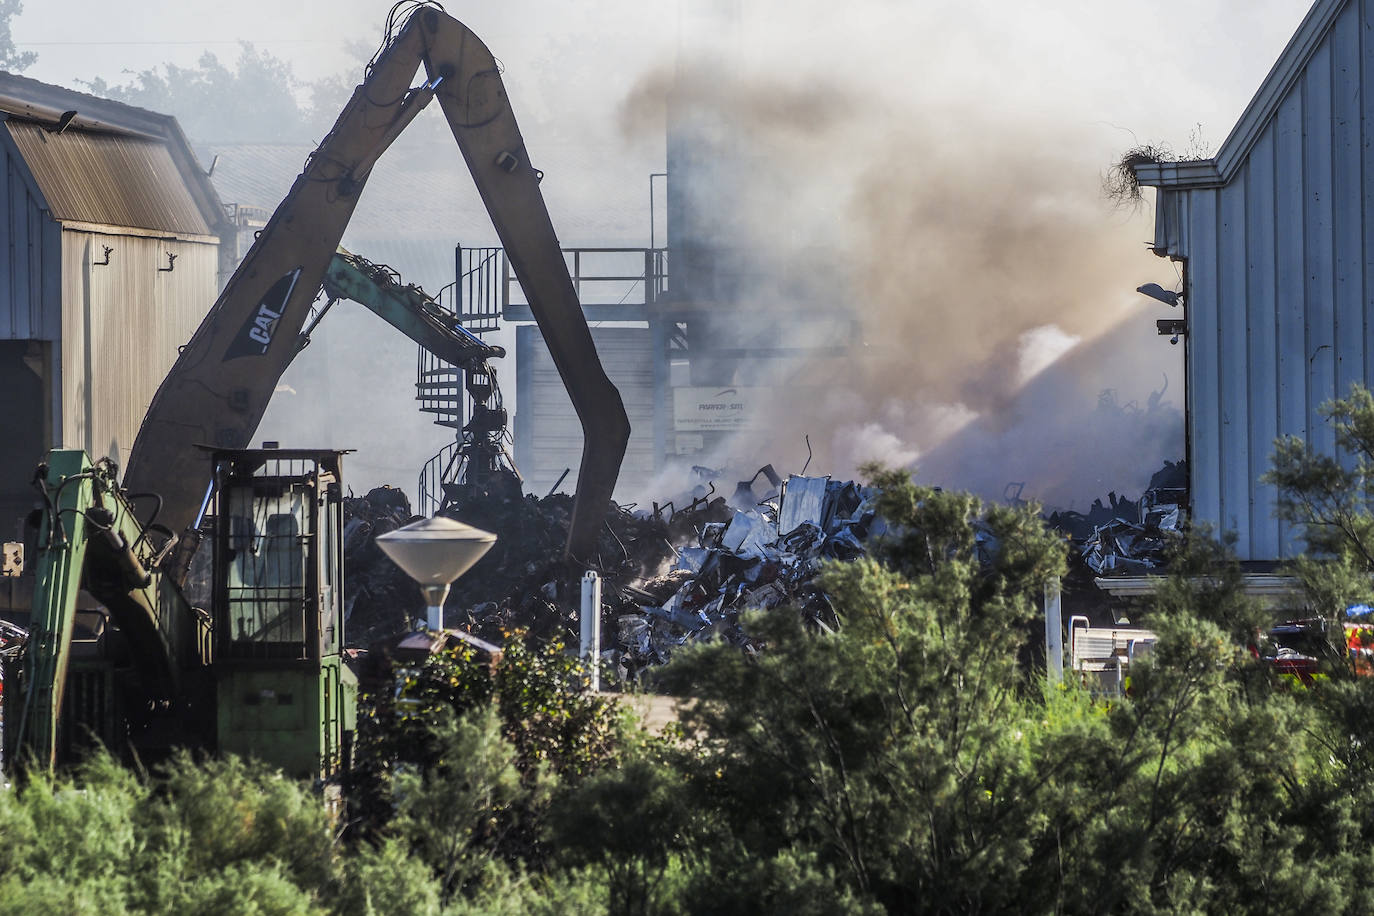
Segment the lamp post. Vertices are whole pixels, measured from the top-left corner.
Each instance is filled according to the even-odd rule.
[[[496,540],[497,535],[445,517],[435,517],[415,522],[377,537],[376,542],[386,555],[419,584],[427,605],[427,627],[435,631],[443,629],[443,606],[452,582],[473,566],[490,548]]]

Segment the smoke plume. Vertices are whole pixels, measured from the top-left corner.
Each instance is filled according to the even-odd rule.
[[[999,497],[1010,480],[1025,480],[1025,494],[1066,506],[1113,489],[1139,489],[1166,458],[1182,457],[1182,418],[1161,393],[1183,397],[1180,353],[1153,335],[1151,310],[1133,289],[1148,277],[1174,286],[1171,267],[1144,252],[1151,226],[1139,214],[1122,213],[1101,196],[1101,174],[1120,138],[1105,127],[1046,118],[1042,109],[1018,111],[999,100],[893,86],[891,55],[845,57],[843,67],[820,68],[812,46],[830,49],[820,62],[837,63],[831,35],[788,48],[791,65],[769,63],[768,43],[750,44],[747,20],[736,14],[734,35],[750,52],[742,59],[685,45],[677,65],[646,75],[622,106],[622,127],[633,134],[665,113],[692,147],[674,173],[670,132],[670,185],[691,200],[693,241],[720,252],[728,282],[713,291],[736,301],[728,316],[741,347],[767,342],[811,352],[794,358],[747,360],[733,381],[772,390],[767,427],[739,433],[720,453],[701,460],[747,469],[768,461],[796,470],[810,457],[811,471],[851,477],[867,460],[918,468],[935,483],[969,487]],[[921,59],[906,60],[914,86],[924,77]]]

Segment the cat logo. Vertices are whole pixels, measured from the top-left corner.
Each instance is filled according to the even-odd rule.
[[[283,314],[302,269],[298,267],[277,280],[263,297],[226,352],[224,361],[246,356],[260,356],[265,355],[275,335],[279,320]]]

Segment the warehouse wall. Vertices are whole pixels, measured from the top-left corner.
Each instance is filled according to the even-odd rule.
[[[94,457],[110,456],[123,466],[156,388],[217,297],[218,247],[216,243],[65,229],[62,234],[62,299],[61,384],[62,420],[59,445],[84,448]],[[105,246],[112,248],[108,264],[102,264]],[[172,271],[167,271],[169,253],[176,255]]]
[[[0,142],[0,427],[7,437],[0,451],[0,540],[15,540],[21,535],[21,520],[32,507],[34,495],[30,482],[35,468],[46,448],[60,409],[53,387],[55,342],[61,334],[60,291],[61,229],[44,207],[43,200],[26,166],[9,145]]]
[[[21,340],[56,340],[60,333],[59,294],[61,243],[61,228],[51,217],[26,166],[10,144],[0,143],[0,229],[0,317],[0,339]]]
[[[52,343],[44,341],[0,340],[0,403],[4,404],[3,415],[4,447],[0,449],[0,541],[22,540],[22,519],[39,501],[31,485],[34,472],[49,446],[51,430],[48,406],[50,402]]]
[[[1374,113],[1374,0],[1351,0],[1334,6],[1330,25],[1318,34],[1306,66],[1294,74],[1241,159],[1227,162],[1235,147],[1232,137],[1216,158],[1225,182],[1213,187],[1164,187],[1158,194],[1156,250],[1186,261],[1192,496],[1195,517],[1237,534],[1241,558],[1268,561],[1294,552],[1297,533],[1274,518],[1277,492],[1258,481],[1269,466],[1276,436],[1301,435],[1326,452],[1334,451],[1334,435],[1319,413],[1321,403],[1348,392],[1352,382],[1374,383],[1374,273]]]
[[[526,492],[542,497],[566,469],[572,469],[558,489],[571,494],[575,489],[583,442],[582,428],[546,345],[536,325],[520,325],[517,330],[518,389],[513,427],[516,465],[526,481]],[[620,392],[631,426],[631,435],[616,489],[616,497],[625,501],[644,488],[654,475],[653,422],[653,369],[649,329],[634,327],[594,327],[591,332],[604,370]]]

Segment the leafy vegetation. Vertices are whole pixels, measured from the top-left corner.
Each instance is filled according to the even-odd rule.
[[[971,496],[914,486],[904,474],[871,469],[893,535],[870,559],[831,565],[822,582],[842,621],[837,633],[813,631],[785,609],[751,615],[744,623],[766,647],[755,657],[712,643],[679,651],[661,681],[684,699],[681,726],[663,738],[648,737],[606,700],[582,692],[582,673],[563,647],[514,638],[495,666],[464,650],[436,657],[373,695],[362,726],[347,830],[338,831],[308,790],[247,762],[177,760],[164,771],[141,777],[98,757],[77,773],[0,793],[0,912],[739,913],[1369,912],[1374,895],[1363,880],[1374,854],[1374,678],[1356,678],[1337,652],[1319,687],[1293,689],[1251,650],[1269,614],[1246,599],[1225,542],[1196,533],[1184,543],[1147,620],[1160,637],[1154,654],[1132,668],[1129,696],[1106,700],[1074,685],[1048,688],[1042,666],[1025,662],[1045,579],[1063,571],[1066,546],[1028,507],[986,506]],[[1325,459],[1295,441],[1281,444],[1271,479],[1284,489],[1283,511],[1313,550],[1299,565],[1332,621],[1343,600],[1368,593],[1374,398],[1361,390],[1330,406],[1341,454]]]
[[[232,143],[319,144],[333,126],[363,75],[364,66],[374,50],[361,41],[347,47],[355,63],[340,74],[313,80],[299,79],[291,62],[243,41],[235,58],[227,62],[211,51],[202,54],[194,67],[166,63],[133,73],[126,81],[114,84],[98,77],[81,83],[92,94],[173,116],[191,141],[196,145]],[[441,117],[423,115],[399,138],[396,148],[402,156],[418,155],[438,142],[452,143],[446,123]],[[5,47],[0,30],[0,62]]]
[[[169,63],[137,72],[128,82],[114,85],[98,77],[83,85],[92,94],[175,116],[185,133],[196,142],[248,141],[269,142],[318,142],[341,109],[348,95],[340,80],[325,80],[310,85],[300,82],[289,63],[244,41],[235,60],[227,64],[212,52],[205,52],[193,68]]]
[[[523,631],[512,634],[500,659],[492,664],[470,647],[439,654],[418,668],[399,671],[395,689],[374,691],[360,709],[357,761],[348,786],[353,832],[366,837],[401,836],[442,878],[446,898],[480,878],[484,866],[495,861],[542,862],[545,856],[540,829],[555,784],[569,784],[615,762],[631,741],[628,721],[610,700],[584,692],[585,670],[560,641],[536,644]]]
[[[16,48],[13,38],[11,20],[23,12],[23,0],[0,0],[0,70],[15,73],[21,73],[37,61],[37,53],[32,51],[22,52]]]
[[[1301,536],[1308,550],[1294,567],[1315,599],[1315,609],[1333,622],[1336,614],[1352,603],[1369,599],[1368,576],[1374,569],[1374,446],[1374,396],[1367,387],[1355,385],[1348,397],[1325,404],[1321,412],[1333,428],[1336,454],[1322,453],[1294,435],[1278,440],[1272,469],[1264,479],[1279,488],[1278,516],[1293,525],[1293,534]]]

